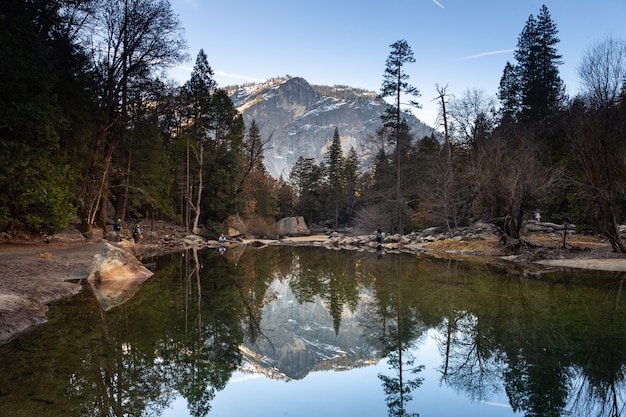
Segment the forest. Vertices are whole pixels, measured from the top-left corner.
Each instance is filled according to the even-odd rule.
[[[448,94],[444,79],[437,87],[441,118],[435,135],[416,138],[405,123],[407,95],[416,106],[420,90],[409,83],[408,69],[415,61],[411,47],[403,39],[391,44],[378,93],[390,103],[371,139],[377,150],[373,166],[362,166],[354,148],[343,154],[337,128],[322,163],[300,157],[288,178],[272,178],[263,167],[263,150],[270,138],[262,137],[255,121],[246,126],[225,90],[216,84],[206,52],[199,50],[190,78],[182,86],[167,78],[166,68],[187,58],[183,29],[167,0],[5,0],[0,9],[0,233],[53,233],[76,221],[86,234],[95,227],[107,230],[117,217],[129,221],[156,219],[177,223],[190,232],[215,236],[229,216],[239,215],[253,234],[270,237],[277,218],[302,214],[309,225],[370,231],[381,225],[387,232],[403,234],[435,225],[447,231],[480,220],[496,225],[504,245],[519,248],[523,223],[540,209],[542,217],[605,236],[615,252],[626,253],[626,244],[619,232],[626,210],[626,40],[608,36],[593,45],[579,45],[585,52],[577,68],[582,91],[569,98],[559,72],[558,29],[545,5],[527,20],[518,37],[513,61],[504,66],[496,98],[471,88],[458,97]]]

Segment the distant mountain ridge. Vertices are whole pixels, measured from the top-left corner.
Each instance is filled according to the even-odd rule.
[[[367,161],[371,153],[370,137],[374,135],[381,122],[380,117],[388,105],[374,92],[346,86],[328,86],[310,85],[304,78],[287,76],[268,80],[266,82],[226,88],[235,106],[241,112],[247,127],[254,119],[259,126],[263,139],[272,138],[264,150],[264,163],[270,174],[276,178],[282,177],[287,179],[293,166],[300,156],[307,158],[314,158],[317,163],[321,162],[332,140],[335,128],[339,131],[344,153],[354,146],[362,161]],[[413,116],[409,123],[415,136],[419,138],[432,133],[433,129]]]

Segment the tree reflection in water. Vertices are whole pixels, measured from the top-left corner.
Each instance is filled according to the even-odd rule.
[[[414,297],[418,293],[412,285],[411,273],[409,268],[404,268],[404,256],[387,257],[382,264],[364,266],[374,281],[376,290],[376,303],[370,306],[369,323],[365,325],[375,339],[383,357],[387,360],[388,365],[393,372],[393,377],[381,373],[377,376],[382,382],[389,416],[394,417],[417,416],[417,413],[411,413],[407,411],[407,405],[412,399],[411,392],[422,384],[423,379],[417,376],[424,368],[424,365],[416,365],[412,352],[418,338],[427,330],[420,318],[420,312],[415,303]],[[378,261],[383,260],[377,256]]]
[[[574,367],[574,376],[571,390],[572,402],[572,408],[577,415],[618,417],[626,415],[626,348],[626,323],[621,297],[623,288],[626,278],[626,273],[614,273],[611,280],[604,285],[605,291],[604,296],[594,307],[595,317],[591,317],[589,321],[600,320],[597,326],[591,326],[589,334],[579,342]]]
[[[209,416],[217,392],[222,391],[243,361],[242,347],[272,356],[277,364],[285,350],[275,345],[278,332],[289,342],[286,316],[269,327],[264,325],[269,307],[280,301],[276,288],[290,290],[296,303],[310,304],[331,318],[328,331],[347,356],[320,360],[320,351],[289,351],[292,361],[277,365],[294,378],[304,378],[312,370],[357,368],[385,357],[391,373],[379,376],[390,416],[406,416],[428,405],[410,402],[430,382],[421,378],[423,366],[413,355],[431,331],[438,334],[438,348],[441,355],[440,382],[473,401],[489,401],[494,392],[506,392],[512,410],[526,416],[562,416],[625,417],[626,396],[626,305],[620,301],[625,274],[575,273],[565,272],[526,277],[488,266],[390,254],[378,259],[375,253],[344,252],[310,248],[269,248],[219,255],[217,251],[187,252],[156,259],[156,273],[128,302],[104,312],[88,290],[50,310],[50,323],[0,348],[0,416],[88,416],[161,415],[179,395],[185,398],[191,416]]]
[[[528,416],[623,416],[626,397],[626,386],[624,382],[624,364],[626,360],[626,322],[625,311],[619,302],[624,278],[622,272],[607,280],[605,275],[592,273],[580,274],[555,273],[546,275],[542,283],[515,275],[504,275],[492,280],[469,281],[472,276],[456,269],[446,279],[445,291],[447,306],[447,316],[438,328],[440,332],[439,345],[443,361],[441,369],[442,381],[475,400],[484,401],[503,383],[513,410]],[[471,294],[463,294],[471,283]],[[570,275],[577,278],[574,284]]]

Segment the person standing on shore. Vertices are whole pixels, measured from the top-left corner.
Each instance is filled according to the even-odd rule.
[[[142,230],[141,225],[140,223],[136,223],[132,230],[132,235],[135,242],[135,243],[139,243],[141,241],[142,237]]]

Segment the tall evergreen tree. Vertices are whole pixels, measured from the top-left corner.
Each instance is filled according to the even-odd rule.
[[[521,100],[520,96],[521,92],[517,68],[509,62],[507,62],[504,69],[500,82],[498,90],[498,98],[500,102],[501,111],[502,122],[513,122],[517,121],[521,108]]]
[[[213,79],[214,73],[208,62],[208,58],[202,48],[197,55],[195,64],[190,78],[183,87],[183,93],[186,99],[186,104],[185,102],[187,117],[192,124],[188,125],[188,129],[197,140],[208,139],[211,132],[211,98],[213,93],[217,87],[217,82]]]
[[[415,63],[414,53],[406,41],[407,40],[401,40],[389,45],[392,49],[386,61],[386,67],[383,76],[383,83],[381,89],[381,97],[391,97],[394,103],[387,109],[382,117],[384,123],[397,130],[402,120],[401,100],[402,94],[414,97],[419,97],[420,93],[418,89],[408,83],[409,76],[405,70],[406,64]],[[414,100],[409,100],[410,104],[419,108],[419,103]]]
[[[296,199],[295,208],[296,213],[301,213],[309,224],[319,221],[324,204],[320,197],[320,193],[323,177],[323,173],[321,167],[315,163],[314,158],[305,158],[300,156],[294,165],[290,174],[290,180],[296,192]]]
[[[561,57],[558,53],[556,47],[559,41],[557,36],[558,32],[556,25],[552,20],[547,7],[543,5],[537,18],[531,15],[528,19],[524,28],[519,37],[515,57],[518,63],[518,72],[520,88],[521,110],[521,116],[528,121],[540,121],[560,108],[564,99],[564,84],[559,75],[558,66],[562,64]]]
[[[208,143],[208,151],[206,155],[204,171],[206,187],[206,193],[202,202],[204,211],[203,224],[208,225],[214,222],[221,222],[231,214],[239,212],[244,206],[242,196],[237,193],[241,180],[242,172],[242,161],[241,154],[245,128],[242,116],[236,109],[232,101],[223,89],[217,89],[211,99],[211,122],[212,138]]]
[[[413,51],[405,40],[401,40],[389,45],[392,49],[386,61],[386,66],[383,77],[383,83],[381,89],[381,97],[393,97],[393,103],[385,112],[381,117],[385,126],[391,129],[392,133],[388,136],[395,144],[395,150],[396,180],[395,184],[396,194],[396,207],[398,226],[398,233],[403,233],[404,226],[403,222],[403,218],[400,214],[404,205],[402,189],[402,166],[401,162],[402,154],[402,148],[406,148],[407,144],[402,144],[401,141],[409,136],[402,134],[403,124],[401,106],[401,100],[402,94],[414,97],[420,96],[419,90],[408,83],[409,76],[405,70],[405,65],[411,63],[415,62]],[[410,104],[419,108],[419,103],[414,100],[410,100]]]
[[[360,194],[359,186],[358,182],[360,177],[358,156],[354,147],[351,147],[344,159],[343,175],[345,183],[345,193],[346,199],[345,212],[347,221],[351,222],[355,214],[357,207],[357,201]]]
[[[327,170],[327,179],[328,183],[334,210],[334,226],[336,230],[338,226],[340,198],[342,194],[342,190],[344,185],[343,170],[343,157],[339,132],[337,127],[335,128],[332,143],[325,158],[325,163]]]
[[[143,120],[130,132],[134,136],[132,142],[133,147],[132,151],[134,168],[131,172],[129,187],[129,208],[131,216],[137,218],[144,216],[152,218],[159,214],[171,217],[171,207],[169,203],[169,197],[171,192],[172,180],[169,170],[169,163],[159,133],[157,125],[147,120]]]
[[[208,63],[207,57],[203,50],[199,50],[190,80],[183,85],[183,95],[185,96],[186,124],[187,133],[192,142],[188,142],[187,157],[187,206],[194,213],[191,229],[194,233],[198,232],[201,213],[202,196],[204,189],[204,163],[205,149],[213,133],[212,126],[213,111],[211,98],[217,84],[213,79],[213,72]],[[190,161],[189,154],[193,151],[197,164],[198,170],[195,183],[191,182]],[[195,189],[195,195],[192,195],[191,189]]]
[[[263,162],[264,157],[263,153],[265,144],[270,140],[263,140],[261,136],[260,129],[256,121],[257,120],[252,120],[242,146],[242,150],[244,165],[244,179],[246,174],[258,170],[264,169]]]

